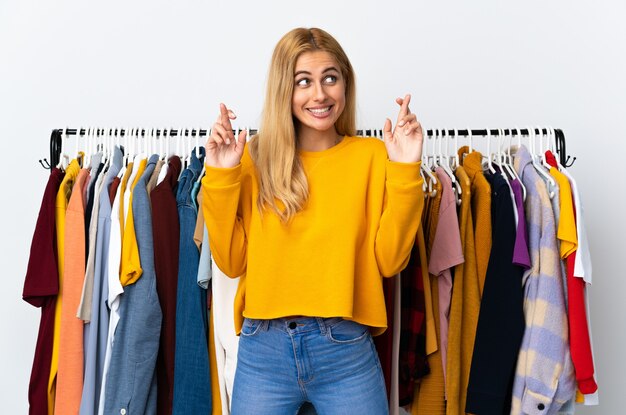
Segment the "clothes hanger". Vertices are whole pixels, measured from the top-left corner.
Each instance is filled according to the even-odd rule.
[[[556,150],[556,145],[557,135],[554,128],[550,126],[547,127],[548,133],[548,146],[554,157],[557,164],[557,170],[562,171],[566,168],[561,164],[560,159],[557,155]]]
[[[543,128],[538,126],[540,134],[539,146],[541,165],[549,171],[552,167],[547,161],[545,153],[549,150],[549,144],[550,138],[548,128],[545,134],[543,132]],[[546,139],[546,144],[544,148],[544,138]]]
[[[197,159],[201,161],[201,155],[199,150],[200,146],[199,140],[200,132],[200,128],[197,129],[196,140],[196,145],[195,150]],[[196,181],[197,183],[201,183],[201,181],[205,173],[205,164],[203,161],[202,166],[202,168],[198,177]],[[235,139],[237,139],[239,134],[240,129],[238,127],[237,132],[236,136],[235,134]]]
[[[59,161],[56,167],[64,171],[65,171],[67,167],[69,164],[69,157],[65,152],[65,142],[67,139],[67,128],[68,130],[67,126],[65,129],[61,131],[60,146],[60,153]]]
[[[530,137],[531,149],[531,154],[532,164],[535,169],[544,180],[547,184],[547,188],[550,199],[552,199],[555,194],[554,189],[556,186],[556,181],[546,171],[538,162],[535,151],[535,144],[536,134],[534,128],[530,127],[527,127],[529,132]]]
[[[508,159],[505,165],[506,167],[507,165],[512,178],[517,179],[517,180],[521,186],[523,195],[523,200],[526,201],[526,188],[522,181],[520,177],[517,173],[513,165],[513,158],[510,151],[511,147],[512,136],[509,136],[509,143],[507,151],[507,155]],[[516,127],[510,132],[516,131],[519,140],[521,141],[519,129]]]
[[[490,128],[486,128],[487,134],[487,154],[486,158],[487,164],[486,166],[488,170],[491,174],[496,174],[496,171],[492,164],[491,145],[491,133]],[[485,157],[484,155],[483,158]]]
[[[445,153],[441,150],[441,166],[444,171],[450,179],[452,184],[452,189],[455,197],[455,201],[459,206],[461,201],[460,196],[462,191],[459,183],[456,179],[455,175],[450,166],[451,162],[449,152],[449,137],[448,130],[444,128],[442,131],[442,135],[440,143],[440,149],[442,144],[444,136],[446,140],[445,149]]]
[[[500,150],[502,148],[500,144],[502,143],[499,143],[498,147],[498,151],[496,154],[496,161],[497,165],[499,168],[501,176],[504,178],[510,189],[511,187],[509,178],[507,175],[506,169],[503,165],[502,162],[502,158],[501,156],[502,154]],[[504,129],[500,128],[498,130],[498,138],[499,142],[503,138],[504,134]]]
[[[422,154],[420,166],[420,175],[423,181],[422,186],[422,187],[424,198],[428,198],[428,186],[427,181],[424,170],[424,164],[426,161],[426,149],[424,145],[424,150]]]
[[[428,179],[428,196],[433,197],[436,195],[436,190],[433,185],[437,184],[437,180],[436,176],[432,172],[430,162],[434,161],[433,160],[433,156],[427,155],[426,160],[427,166],[423,163],[420,165]],[[433,148],[433,155],[434,153],[434,147]],[[423,155],[424,157],[424,152]],[[433,145],[434,146],[434,142]]]

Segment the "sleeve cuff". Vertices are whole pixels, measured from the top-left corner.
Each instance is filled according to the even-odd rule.
[[[577,380],[578,386],[579,389],[582,394],[587,395],[595,393],[597,391],[598,387],[593,377],[586,379]]]
[[[420,171],[421,161],[410,163],[404,163],[387,160],[387,180],[398,183],[412,184],[424,180],[421,178]]]
[[[201,183],[205,186],[214,188],[227,187],[236,183],[240,180],[242,167],[241,163],[231,168],[221,168],[209,166],[205,164],[205,175]]]

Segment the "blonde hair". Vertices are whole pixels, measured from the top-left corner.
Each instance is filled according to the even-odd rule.
[[[258,173],[259,181],[259,195],[257,201],[257,206],[262,215],[264,209],[268,208],[277,214],[283,223],[287,222],[299,211],[303,209],[308,198],[308,184],[304,169],[297,153],[295,122],[292,112],[292,98],[294,87],[294,77],[296,61],[303,52],[324,51],[333,56],[339,66],[345,87],[345,107],[335,124],[336,132],[341,135],[356,135],[356,100],[354,71],[347,56],[337,41],[329,33],[317,28],[296,28],[284,35],[275,47],[270,64],[265,101],[259,133],[250,140],[250,153]]]

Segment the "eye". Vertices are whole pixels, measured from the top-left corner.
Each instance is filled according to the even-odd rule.
[[[308,78],[303,78],[296,81],[296,85],[299,86],[304,87],[308,85],[310,81],[309,80]]]
[[[337,80],[337,76],[333,75],[329,75],[325,77],[324,80],[326,83],[331,84],[335,83]]]

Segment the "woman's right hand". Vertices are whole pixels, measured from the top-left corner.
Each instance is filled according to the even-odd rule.
[[[226,168],[232,168],[239,164],[243,154],[244,146],[246,142],[246,131],[242,130],[236,140],[232,131],[232,126],[230,120],[237,119],[233,111],[228,109],[223,103],[220,103],[220,113],[212,128],[211,133],[206,142],[205,147],[206,152],[205,161],[206,165],[211,167]]]

